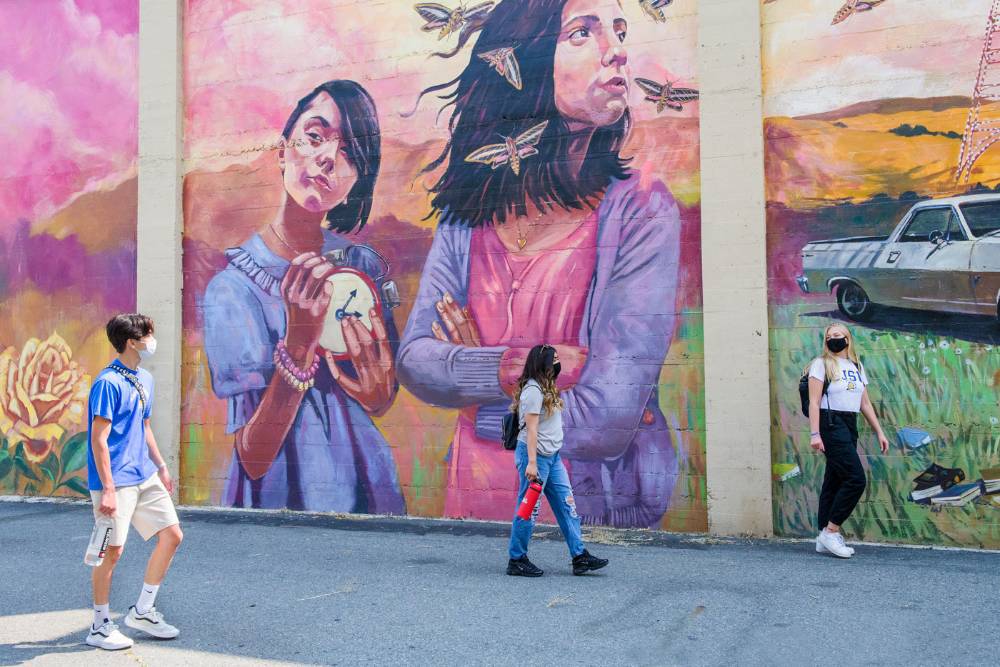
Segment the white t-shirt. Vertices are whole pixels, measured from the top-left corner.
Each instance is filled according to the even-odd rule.
[[[863,370],[847,359],[837,358],[841,374],[839,378],[831,383],[821,401],[820,408],[846,412],[860,412],[863,393],[868,384],[868,380]],[[825,365],[822,358],[816,358],[810,368],[809,376],[825,383],[826,377]]]

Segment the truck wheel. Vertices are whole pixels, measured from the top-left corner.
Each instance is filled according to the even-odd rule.
[[[871,318],[874,307],[867,294],[860,286],[854,283],[845,283],[838,287],[837,292],[837,298],[838,306],[841,312],[850,319],[857,321],[865,321]]]

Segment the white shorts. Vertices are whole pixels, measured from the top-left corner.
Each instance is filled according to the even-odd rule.
[[[171,497],[157,475],[156,473],[139,485],[116,488],[117,504],[113,532],[109,545],[119,547],[123,546],[127,538],[129,525],[134,526],[144,540],[148,540],[165,528],[180,524]],[[102,491],[91,491],[94,519],[102,516],[99,511]]]

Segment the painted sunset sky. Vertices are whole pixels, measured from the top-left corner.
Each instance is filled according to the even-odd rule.
[[[765,0],[762,14],[764,51],[765,117],[806,115],[843,107],[859,102],[890,97],[970,96],[973,90],[986,23],[992,0],[962,0],[958,3],[939,0],[887,0],[870,11],[856,14],[834,27],[830,22],[844,0]]]

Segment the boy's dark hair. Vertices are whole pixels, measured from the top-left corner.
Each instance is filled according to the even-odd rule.
[[[119,354],[125,351],[128,340],[138,340],[154,332],[154,323],[150,317],[137,313],[118,314],[106,324],[107,336],[113,347]]]
[[[340,112],[341,120],[340,131],[349,160],[357,172],[357,180],[343,203],[328,211],[325,217],[329,229],[336,232],[345,233],[355,230],[360,231],[365,225],[370,215],[375,184],[380,168],[381,155],[380,130],[375,103],[366,89],[356,82],[348,80],[331,80],[318,86],[299,101],[286,122],[282,135],[285,139],[289,139],[297,121],[312,102],[321,94],[325,93],[331,97]]]

